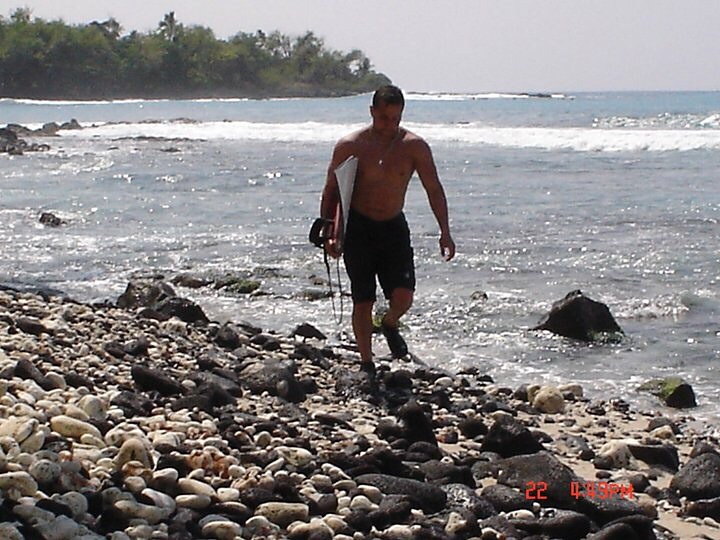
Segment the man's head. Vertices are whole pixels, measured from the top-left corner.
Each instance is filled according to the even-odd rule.
[[[382,104],[397,105],[404,107],[404,97],[401,89],[393,85],[385,85],[378,88],[373,95],[372,102],[372,107],[377,107]]]
[[[402,92],[398,87],[391,85],[386,85],[377,89],[373,96],[372,104],[370,111],[373,121],[372,126],[374,131],[383,136],[394,137],[397,132],[401,120],[404,107],[404,98]]]

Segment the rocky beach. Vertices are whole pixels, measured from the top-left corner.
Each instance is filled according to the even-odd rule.
[[[316,328],[301,323],[290,337],[252,325],[252,313],[243,313],[243,321],[209,321],[201,306],[177,295],[168,283],[153,280],[131,284],[117,302],[91,305],[43,292],[0,290],[0,538],[75,539],[289,538],[294,539],[581,539],[720,539],[720,456],[717,442],[683,409],[633,410],[620,396],[589,400],[579,385],[550,386],[537,379],[513,389],[473,369],[448,373],[410,361],[380,361],[374,377],[358,371],[359,358],[350,345],[329,347]]]

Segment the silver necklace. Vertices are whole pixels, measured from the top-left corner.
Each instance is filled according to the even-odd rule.
[[[391,141],[390,144],[381,157],[378,161],[378,166],[383,166],[384,162],[384,161],[390,152],[393,148],[395,143],[398,139],[400,134],[400,130],[399,128],[397,132]]]

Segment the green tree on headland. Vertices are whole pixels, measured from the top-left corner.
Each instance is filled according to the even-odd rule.
[[[7,18],[0,16],[0,96],[57,99],[76,99],[146,97],[219,97],[330,96],[366,92],[390,81],[387,77],[374,71],[370,61],[359,49],[346,53],[328,49],[321,38],[309,31],[298,37],[290,37],[277,32],[238,33],[227,40],[217,39],[211,29],[200,26],[185,26],[176,19],[174,11],[167,13],[154,32],[142,33],[135,31],[123,35],[119,22],[112,18],[102,22],[94,21],[86,25],[69,25],[60,20],[48,21],[33,17],[28,8],[18,8]]]

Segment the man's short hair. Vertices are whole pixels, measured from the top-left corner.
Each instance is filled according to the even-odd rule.
[[[381,104],[392,105],[399,105],[404,107],[405,101],[401,89],[393,85],[385,85],[378,88],[373,95],[372,104],[373,107],[377,107]]]

